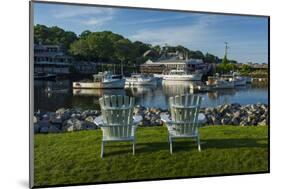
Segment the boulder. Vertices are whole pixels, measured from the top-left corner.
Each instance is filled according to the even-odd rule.
[[[229,120],[230,122],[229,118],[224,118],[221,120],[221,124],[224,125],[229,125]]]
[[[33,116],[33,122],[34,124],[38,122],[38,118],[35,116]]]
[[[82,121],[80,121],[80,120],[76,118],[72,118],[64,122],[62,129],[64,131],[76,131],[81,130],[83,129],[82,125]]]
[[[85,120],[82,125],[83,129],[89,130],[93,129],[97,129],[97,127],[95,123],[94,122],[94,118],[92,116],[88,116]]]
[[[57,110],[56,111],[55,113],[60,115],[63,114],[64,114],[65,110],[66,112],[65,108],[61,108]]]
[[[267,122],[265,118],[264,120],[263,120],[256,125],[260,126],[266,126],[267,124]]]
[[[239,121],[237,117],[236,119],[235,116],[231,121],[232,124],[235,125],[239,125]]]
[[[34,133],[39,133],[40,131],[40,126],[38,124],[34,124]]]
[[[60,115],[52,118],[51,118],[50,122],[53,124],[57,124],[60,125],[64,122],[63,121]]]
[[[240,111],[237,111],[233,113],[233,118],[240,118]]]
[[[48,134],[47,133],[49,132],[49,128],[47,127],[41,127],[40,129],[40,133]]]
[[[42,120],[38,122],[37,123],[39,127],[40,128],[47,127],[47,129],[50,125],[50,124],[49,120],[43,120],[45,119]]]
[[[52,124],[49,128],[48,132],[51,133],[60,133],[61,132],[60,129],[53,125]]]

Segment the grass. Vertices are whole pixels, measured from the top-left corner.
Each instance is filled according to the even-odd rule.
[[[95,183],[113,181],[139,180],[179,177],[190,177],[212,175],[243,173],[268,172],[268,150],[267,146],[268,138],[268,127],[246,127],[224,126],[211,126],[200,129],[202,151],[198,153],[196,142],[192,139],[179,139],[173,143],[173,155],[170,155],[167,140],[167,132],[165,127],[156,127],[138,128],[137,135],[136,155],[132,156],[132,146],[129,142],[109,143],[105,146],[105,155],[103,159],[100,158],[101,136],[101,131],[97,130],[58,134],[49,134],[45,135],[39,134],[35,135],[35,186],[67,185],[81,183]]]

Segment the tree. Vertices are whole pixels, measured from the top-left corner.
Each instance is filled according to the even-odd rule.
[[[204,54],[200,51],[189,51],[189,54],[188,55],[190,59],[204,59]]]
[[[222,61],[222,64],[226,65],[227,63],[228,65],[228,61],[226,55],[225,55]]]
[[[39,43],[50,45],[62,45],[67,51],[69,48],[71,43],[72,43],[77,40],[77,37],[75,33],[70,31],[65,31],[57,26],[49,27],[42,25],[37,25],[35,26],[34,27],[34,41],[37,45]]]
[[[204,62],[209,63],[216,63],[218,59],[219,58],[214,55],[207,53],[206,54],[204,58]]]
[[[251,72],[251,67],[249,65],[245,64],[243,64],[240,70],[241,73],[243,74],[247,74]]]
[[[79,38],[84,38],[84,39],[89,35],[91,34],[91,31],[87,30],[83,31],[79,36]]]

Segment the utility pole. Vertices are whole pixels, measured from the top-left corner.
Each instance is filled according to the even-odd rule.
[[[227,50],[229,49],[228,42],[224,42],[225,44],[225,56],[227,59]]]

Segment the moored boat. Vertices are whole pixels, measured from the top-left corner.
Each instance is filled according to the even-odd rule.
[[[201,81],[203,74],[198,72],[190,73],[188,73],[183,70],[171,70],[168,74],[163,76],[163,80],[178,81]]]
[[[235,82],[231,79],[222,78],[218,77],[208,77],[208,82],[207,80],[206,85],[212,88],[217,89],[227,89],[234,88],[235,84]]]
[[[41,80],[55,80],[57,75],[55,74],[51,74],[39,72],[35,72],[34,75],[34,79]]]
[[[126,77],[126,82],[125,84],[130,86],[137,85],[156,85],[157,83],[156,79],[154,77],[142,74],[132,74],[131,77],[127,78]]]
[[[252,83],[253,79],[252,77],[248,76],[244,76],[244,77],[246,81],[247,84],[248,82],[248,84]]]
[[[229,79],[233,81],[235,86],[241,86],[246,85],[246,81],[247,81],[244,77],[238,76],[232,78],[231,79]]]
[[[74,89],[113,89],[124,88],[125,84],[125,79],[123,79],[121,75],[113,75],[109,72],[99,72],[98,74],[94,75],[93,76],[93,80],[91,81],[85,81],[73,82],[72,86],[73,86]]]

